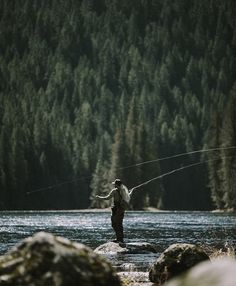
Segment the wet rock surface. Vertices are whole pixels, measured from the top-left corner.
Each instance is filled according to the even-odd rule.
[[[120,277],[123,282],[124,285],[133,286],[152,286],[156,285],[149,281],[148,272],[118,272],[119,277]]]
[[[157,252],[155,248],[155,247],[148,243],[144,242],[137,243],[139,242],[131,243],[120,243],[108,242],[96,248],[95,251],[96,253],[105,254],[140,254],[155,253]]]
[[[108,242],[100,246],[95,249],[95,252],[105,256],[112,264],[116,271],[142,272],[147,271],[152,264],[153,264],[157,257],[157,253],[156,248],[152,245],[148,243],[144,242],[120,243],[120,244],[112,242]],[[122,255],[122,260],[121,258]]]
[[[173,244],[163,252],[151,268],[149,272],[149,277],[150,281],[157,283],[161,285],[170,279],[176,276],[181,274],[197,264],[201,262],[209,259],[208,255],[205,253],[203,249],[195,245],[189,244]]]
[[[121,285],[120,279],[111,265],[105,258],[100,255],[95,253],[89,248],[81,244],[73,242],[61,237],[57,237],[50,234],[41,232],[32,237],[25,239],[21,243],[6,254],[0,257],[0,285],[17,286],[65,286],[94,286],[112,285],[117,286]]]

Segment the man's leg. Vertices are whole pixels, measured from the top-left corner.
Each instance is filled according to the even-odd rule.
[[[116,240],[118,240],[117,231],[117,207],[113,206],[115,207],[112,207],[112,211],[111,220],[112,227],[115,232],[116,238]]]
[[[124,237],[123,230],[123,225],[124,211],[125,213],[124,209],[120,208],[116,208],[112,209],[112,219],[111,217],[112,222],[112,226],[116,234],[116,237],[117,241],[122,242],[123,242]]]
[[[123,226],[124,211],[123,209],[119,209],[117,216],[117,235],[118,241],[123,242],[124,242]]]

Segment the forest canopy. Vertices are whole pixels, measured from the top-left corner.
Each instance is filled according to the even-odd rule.
[[[118,177],[130,188],[157,176],[178,168],[198,162],[203,163],[155,181],[137,190],[132,200],[134,210],[149,207],[168,209],[208,210],[213,208],[226,209],[236,209],[236,149],[222,149],[236,144],[236,5],[234,0],[201,0],[197,1],[179,0],[77,0],[17,1],[1,0],[0,6],[0,209],[69,209],[108,206],[94,199],[96,194],[107,193],[111,188],[111,181]],[[223,148],[217,151],[190,154],[161,162],[155,159],[177,154],[211,148]],[[156,162],[148,164],[138,164],[152,160]]]

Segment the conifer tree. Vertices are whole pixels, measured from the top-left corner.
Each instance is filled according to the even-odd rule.
[[[234,149],[232,150],[226,150],[224,153],[225,155],[222,160],[222,183],[221,187],[223,191],[223,199],[226,208],[231,209],[236,209],[236,182],[235,178],[236,164],[236,157],[235,155],[236,153]],[[235,114],[236,98],[236,83],[231,92],[231,96],[226,108],[226,110],[223,122],[221,136],[222,136],[221,140],[223,141],[222,146],[236,146],[236,118]]]
[[[211,191],[211,195],[213,202],[218,209],[223,209],[224,207],[223,193],[222,186],[222,176],[221,172],[222,162],[220,157],[219,154],[211,154],[210,156],[210,160],[208,164],[209,180],[209,186]],[[212,120],[212,124],[209,135],[210,138],[209,141],[210,146],[214,147],[221,146],[221,133],[222,119],[220,115],[220,114],[215,113],[214,115],[214,119]]]
[[[39,208],[88,207],[90,193],[96,188],[95,181],[100,185],[106,184],[119,175],[132,186],[149,175],[163,173],[184,163],[192,163],[193,155],[184,161],[163,162],[152,170],[144,166],[122,171],[120,167],[173,154],[216,145],[225,146],[225,141],[233,143],[234,119],[229,104],[234,104],[230,91],[235,80],[236,66],[235,56],[236,44],[235,20],[236,6],[233,0],[225,2],[208,0],[190,1],[186,0],[160,1],[91,0],[63,1],[50,0],[45,2],[25,0],[24,3],[2,0],[0,4],[0,28],[1,32],[0,53],[0,146],[1,199],[6,208],[35,207]],[[234,160],[225,159],[222,152],[220,162],[209,163],[209,177],[203,167],[195,171],[186,171],[187,176],[162,181],[163,191],[156,184],[145,189],[135,207],[142,207],[160,199],[164,208],[175,207],[203,208],[204,202],[204,192],[208,196],[209,185],[217,208],[233,207],[234,195],[234,183],[230,169],[234,167]],[[75,182],[57,187],[51,192],[38,192],[26,197],[22,195],[26,189],[40,189],[45,186],[56,185],[66,180]],[[106,137],[106,157],[100,160],[101,141]],[[96,179],[100,173],[107,171],[112,165],[111,174],[106,175],[103,183]],[[224,113],[224,129],[214,115]],[[179,201],[175,186],[186,199],[185,206]],[[217,120],[216,131],[211,136],[210,125],[215,126]],[[75,181],[82,175],[91,179]],[[172,195],[176,193],[176,205]],[[17,193],[19,200],[13,201]],[[155,198],[155,189],[158,194]]]

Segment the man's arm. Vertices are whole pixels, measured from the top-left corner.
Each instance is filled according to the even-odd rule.
[[[114,189],[112,190],[111,190],[109,194],[106,196],[102,196],[96,195],[96,198],[100,199],[107,200],[111,199],[113,196],[114,191],[116,189]]]

